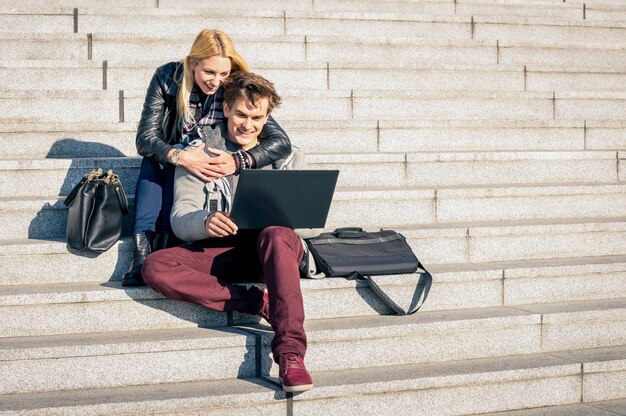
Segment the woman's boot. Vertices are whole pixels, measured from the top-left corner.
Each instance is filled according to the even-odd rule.
[[[155,235],[153,242],[153,251],[156,251],[164,249],[178,246],[181,242],[173,233],[169,232],[160,232]]]
[[[140,234],[134,235],[135,247],[129,270],[124,275],[122,279],[122,286],[129,287],[146,285],[145,284],[141,275],[141,268],[145,259],[152,251],[152,241],[154,236],[152,232],[144,232]]]

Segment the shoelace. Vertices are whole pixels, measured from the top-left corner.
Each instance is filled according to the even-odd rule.
[[[303,366],[300,357],[296,354],[286,354],[285,356],[287,363],[287,369],[293,368],[296,367],[301,370],[305,372],[307,372],[305,368]]]

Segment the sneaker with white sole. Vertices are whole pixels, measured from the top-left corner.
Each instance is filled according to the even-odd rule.
[[[279,377],[281,381],[283,390],[290,393],[307,391],[313,388],[313,382],[311,377],[304,364],[303,358],[299,355],[294,353],[286,353],[279,356]]]

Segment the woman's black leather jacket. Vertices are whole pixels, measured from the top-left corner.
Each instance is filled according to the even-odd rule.
[[[180,133],[177,127],[177,115],[176,100],[178,89],[177,79],[181,78],[183,67],[182,62],[171,62],[158,68],[153,76],[148,88],[136,137],[137,152],[144,157],[151,157],[165,165],[167,161],[167,154],[180,139]],[[257,167],[263,167],[290,154],[291,150],[291,144],[287,135],[274,119],[270,116],[260,135],[260,145],[254,147],[249,152],[255,160]]]

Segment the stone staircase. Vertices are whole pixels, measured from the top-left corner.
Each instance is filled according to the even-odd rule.
[[[622,0],[277,0],[253,1],[127,0],[122,8],[113,0],[0,1],[0,223],[0,415],[474,415],[626,415],[626,3]],[[217,27],[229,33],[254,70],[274,81],[285,101],[274,115],[316,168],[340,168],[340,181],[326,226],[390,227],[401,231],[435,276],[431,295],[421,311],[410,317],[394,317],[363,284],[342,279],[302,280],[310,348],[306,362],[315,380],[314,390],[294,396],[281,392],[270,356],[271,328],[248,315],[214,313],[190,304],[168,300],[146,288],[122,288],[119,282],[129,263],[132,246],[127,233],[109,252],[97,255],[69,251],[64,242],[65,196],[84,173],[99,165],[119,171],[129,197],[133,195],[139,164],[133,140],[147,84],[156,66],[184,56],[198,30]],[[403,275],[383,278],[384,289],[395,296],[411,294],[419,276]]]

